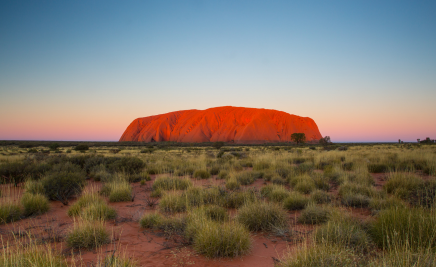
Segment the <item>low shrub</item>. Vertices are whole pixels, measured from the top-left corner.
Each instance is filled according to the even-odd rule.
[[[303,180],[299,182],[294,186],[294,190],[295,190],[304,194],[308,194],[315,190],[315,185],[313,181],[314,180]]]
[[[81,249],[81,248],[90,249],[96,248],[101,246],[101,245],[109,243],[109,234],[105,227],[104,221],[82,221],[78,222],[75,222],[72,230],[67,234],[66,241],[69,247]]]
[[[22,196],[21,201],[21,203],[24,209],[23,214],[24,212],[24,216],[38,215],[47,212],[49,209],[49,202],[46,196],[41,194],[34,194],[26,193]]]
[[[238,210],[237,221],[244,225],[251,231],[269,231],[277,229],[286,229],[288,226],[288,217],[286,211],[278,205],[273,203],[265,202],[252,203],[246,204],[239,209]]]
[[[298,192],[291,192],[289,196],[285,199],[283,203],[285,208],[292,211],[293,210],[301,210],[305,208],[309,203],[309,198],[305,196]]]
[[[280,176],[277,175],[271,178],[271,182],[274,184],[281,185],[285,185],[287,183],[286,179],[285,179]]]
[[[145,164],[141,159],[134,157],[122,157],[113,162],[109,164],[108,165],[108,169],[112,172],[122,172],[128,174],[135,174],[141,172],[145,166]]]
[[[289,196],[289,192],[285,187],[277,185],[271,184],[269,185],[267,185],[261,188],[261,195],[266,197],[270,200],[276,202],[281,202]]]
[[[301,212],[301,214],[298,218],[298,222],[305,224],[318,224],[323,223],[328,221],[330,214],[330,212],[325,208],[321,206],[310,204],[312,205],[307,205],[305,209]]]
[[[316,189],[327,191],[330,189],[329,179],[323,176],[316,176],[312,178]]]
[[[75,172],[61,171],[63,172],[53,173],[47,175],[40,180],[44,188],[45,195],[51,200],[60,200],[64,205],[68,204],[68,200],[73,197],[81,194],[83,188],[85,184],[85,178],[82,173]]]
[[[217,175],[220,171],[220,167],[218,166],[212,166],[210,169],[209,173],[212,175]]]

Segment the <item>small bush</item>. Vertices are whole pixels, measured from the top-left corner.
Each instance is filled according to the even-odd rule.
[[[270,231],[276,229],[286,229],[288,226],[288,217],[286,211],[281,208],[280,206],[273,203],[263,202],[258,203],[250,203],[245,205],[238,210],[237,221],[246,226],[250,231]]]
[[[304,194],[308,194],[312,192],[315,188],[315,185],[313,181],[311,180],[304,180],[299,182],[294,186],[294,190],[295,190]]]
[[[216,222],[208,222],[207,224],[199,229],[194,239],[194,248],[197,252],[210,258],[223,257],[237,257],[248,253],[251,248],[251,240],[250,235],[246,228],[240,224],[235,222],[220,224]]]
[[[193,185],[189,178],[180,179],[180,178],[166,176],[162,176],[157,178],[156,178],[152,186],[153,190],[161,189],[164,190],[184,190]]]
[[[298,219],[298,222],[305,224],[319,224],[328,221],[330,214],[330,213],[326,208],[316,205],[308,205],[302,212]]]
[[[215,166],[211,167],[210,171],[209,171],[211,175],[215,175],[219,174],[220,170],[220,167],[218,166]]]
[[[20,206],[12,203],[0,203],[0,224],[8,223],[11,222],[19,220],[21,218],[22,212]]]
[[[113,162],[108,165],[108,169],[112,172],[123,172],[127,174],[135,174],[141,172],[145,166],[145,164],[141,159],[134,157],[122,157]]]
[[[42,178],[41,182],[44,188],[44,191],[47,197],[51,200],[58,200],[67,205],[69,199],[75,196],[80,195],[85,184],[85,178],[82,173],[62,171],[62,172],[55,173],[49,174],[43,178]]]
[[[91,249],[99,247],[104,244],[108,244],[110,240],[108,231],[106,229],[103,221],[83,221],[74,224],[73,229],[67,234],[66,241],[69,247],[76,248],[81,249],[79,248]]]
[[[269,185],[267,185],[261,188],[261,195],[266,197],[270,200],[276,202],[281,202],[289,196],[289,192],[285,187],[271,184]]]
[[[196,170],[194,173],[194,178],[201,179],[206,179],[210,178],[210,173],[206,170]]]
[[[301,210],[305,208],[309,203],[309,198],[305,196],[300,193],[296,192],[291,192],[289,196],[284,200],[284,207],[289,210]]]
[[[24,215],[27,216],[43,214],[49,210],[49,202],[47,198],[43,195],[41,194],[34,194],[26,193],[22,196],[21,203],[24,209]]]
[[[369,206],[369,208],[373,211],[378,211],[391,208],[394,207],[405,207],[405,204],[399,199],[394,197],[390,197],[386,199],[380,198],[374,198],[370,199]]]

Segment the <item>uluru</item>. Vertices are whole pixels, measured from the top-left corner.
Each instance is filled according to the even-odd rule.
[[[223,141],[224,142],[247,143],[278,142],[287,142],[291,141],[291,134],[296,133],[305,133],[307,141],[317,141],[322,137],[316,124],[312,118],[293,115],[280,111],[268,109],[249,108],[241,107],[226,106],[222,107],[217,107],[204,110],[189,110],[177,111],[164,114],[134,119],[124,132],[119,141],[158,142],[166,141],[187,142],[194,143]]]

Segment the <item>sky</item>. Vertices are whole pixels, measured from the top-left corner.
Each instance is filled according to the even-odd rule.
[[[436,1],[375,1],[371,0],[339,1],[245,1],[241,0],[127,1],[24,1],[2,0],[0,4],[0,140],[50,140],[117,141],[131,121],[138,118],[180,110],[232,106],[273,109],[314,119],[322,136],[330,136],[333,142],[380,142],[413,141],[427,137],[436,138]]]

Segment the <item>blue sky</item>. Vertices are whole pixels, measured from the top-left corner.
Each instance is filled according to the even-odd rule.
[[[118,140],[127,125],[135,118],[187,109],[202,109],[227,105],[274,109],[315,119],[322,135],[330,135],[333,141],[395,141],[399,138],[411,141],[429,136],[436,140],[436,123],[431,123],[436,113],[436,1],[138,1],[1,1],[0,6],[0,119],[0,139],[73,140]]]

